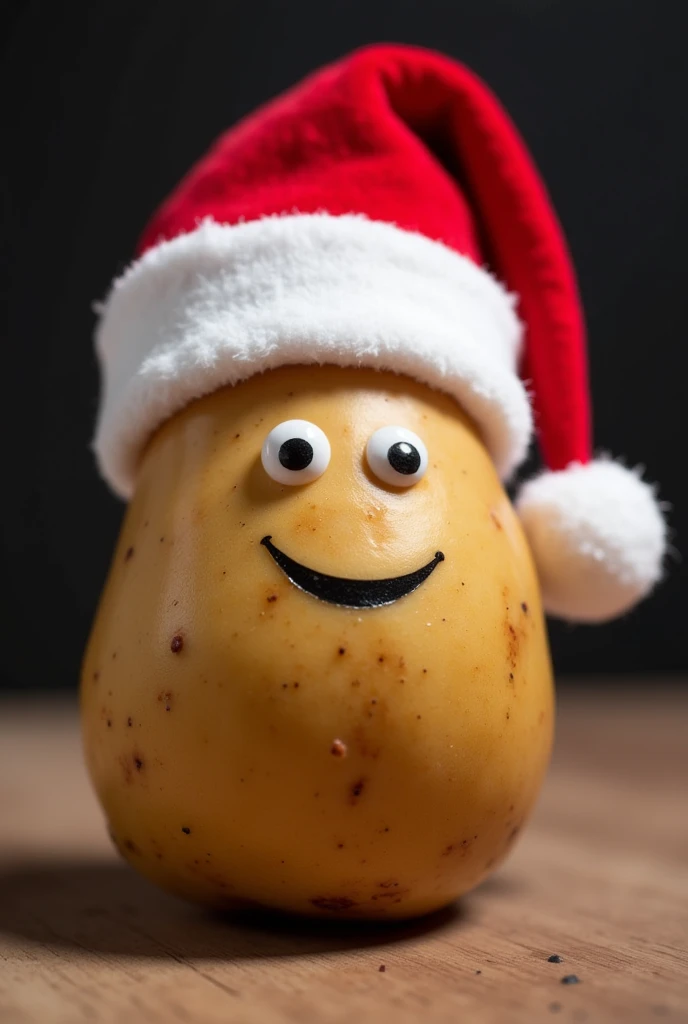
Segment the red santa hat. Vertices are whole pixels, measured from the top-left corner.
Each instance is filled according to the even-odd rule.
[[[584,323],[569,255],[546,191],[514,126],[491,92],[467,69],[431,51],[374,45],[321,70],[223,135],[158,210],[143,235],[136,260],[114,285],[102,308],[96,339],[104,380],[94,448],[103,474],[118,495],[130,496],[142,448],[154,429],[191,400],[264,370],[288,364],[361,365],[405,374],[452,395],[477,424],[500,474],[506,479],[525,457],[532,431],[531,394],[538,439],[547,471],[524,486],[517,504],[539,570],[546,608],[553,614],[577,621],[599,621],[623,613],[650,590],[660,577],[667,532],[652,489],[635,473],[610,460],[592,461]]]

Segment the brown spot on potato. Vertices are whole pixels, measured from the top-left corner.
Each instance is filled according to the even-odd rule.
[[[132,558],[135,552],[134,546],[130,546],[127,550],[124,557],[124,561],[127,562]]]
[[[339,656],[343,656],[346,652],[346,648],[342,646],[341,645],[338,649],[338,654]]]
[[[138,846],[129,838],[124,839],[122,844],[125,849],[131,853],[135,855],[140,855],[141,852]]]
[[[490,518],[493,524],[498,531],[501,532],[503,531],[503,526],[499,517],[494,509],[491,509],[489,515],[490,513]]]
[[[93,672],[92,677],[94,682],[97,682],[100,676],[100,672],[97,670]]]
[[[127,720],[127,725],[128,727],[132,727],[133,725],[133,721],[132,717],[128,717]]]
[[[510,720],[510,711],[508,708],[505,716],[507,721]]]
[[[354,806],[362,794],[364,790],[366,782],[365,778],[360,778],[353,783],[350,788],[350,803]]]
[[[267,601],[268,603],[272,603],[276,602],[278,598],[277,594],[272,593],[267,596]]]
[[[186,834],[184,835],[188,835],[192,832],[191,831],[190,827],[186,826],[182,826],[181,829],[182,833]]]
[[[330,753],[337,758],[343,758],[347,756],[348,752],[347,745],[340,739],[335,739],[330,749]]]
[[[521,608],[523,612],[527,615],[529,612],[529,608],[527,602],[523,601],[521,603]]]
[[[184,640],[181,634],[176,634],[172,639],[170,643],[170,648],[173,653],[177,654],[181,652],[184,646]]]
[[[357,688],[361,686],[360,681],[361,680],[356,679],[352,680],[351,685],[353,688]]]
[[[463,839],[454,843],[449,844],[443,851],[443,856],[447,856],[455,852],[461,855],[465,855],[474,840],[470,838],[468,839]]]
[[[172,707],[173,693],[170,691],[161,691],[157,697],[158,702],[163,703],[166,712],[171,711]]]
[[[134,765],[137,771],[140,772],[144,769],[144,761],[142,757],[138,755],[134,755],[133,759]]]
[[[380,888],[387,889],[399,886],[399,882],[394,879],[390,879],[383,881],[379,882],[378,885]]]
[[[356,901],[348,897],[340,896],[331,896],[327,897],[317,897],[310,900],[311,904],[319,909],[332,912],[337,912],[349,910],[357,905]]]
[[[378,659],[378,663],[382,663],[386,660],[385,659],[384,655],[379,655],[377,661]]]
[[[514,827],[513,827],[507,838],[507,846],[509,846],[514,842],[520,831],[521,826],[520,824]]]
[[[108,718],[106,723],[108,728],[111,728],[112,726],[112,720]]]
[[[507,621],[506,625],[507,643],[507,655],[509,663],[514,670],[517,665],[520,646],[520,638],[513,624]]]

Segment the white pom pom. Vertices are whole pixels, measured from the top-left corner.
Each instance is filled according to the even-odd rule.
[[[624,613],[649,592],[660,578],[667,540],[666,525],[652,487],[643,481],[637,473],[611,461],[601,460],[584,465],[573,464],[563,471],[546,473],[525,484],[518,499],[517,508],[525,529],[538,570],[546,610],[554,616],[578,622],[601,622]]]

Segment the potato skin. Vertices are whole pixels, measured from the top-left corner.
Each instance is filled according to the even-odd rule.
[[[88,767],[118,849],[134,867],[153,881],[185,897],[225,907],[263,905],[303,914],[379,918],[412,917],[440,908],[480,882],[506,855],[533,806],[549,759],[553,725],[553,692],[546,632],[535,573],[519,523],[474,427],[451,399],[395,374],[331,367],[291,367],[275,370],[198,400],[164,424],[145,451],[84,660],[81,690],[83,734]],[[441,549],[446,557],[419,589],[390,606],[361,610],[329,605],[293,587],[259,541],[268,533],[283,551],[316,571],[352,578],[381,578],[414,571]],[[269,478],[259,462],[262,443],[272,426],[292,417],[310,420],[323,428],[333,446],[330,467],[320,479],[301,487],[282,486]],[[364,446],[374,430],[389,424],[406,426],[424,438],[430,456],[426,477],[407,491],[381,484],[367,469]]]

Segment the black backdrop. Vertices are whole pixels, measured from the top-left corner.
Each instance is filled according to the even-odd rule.
[[[436,47],[468,63],[492,85],[512,113],[547,180],[577,263],[590,331],[597,444],[645,465],[674,507],[671,518],[677,548],[688,524],[684,448],[687,438],[682,361],[687,339],[686,239],[688,235],[686,4],[661,0],[337,0],[247,3],[230,0],[141,0],[6,3],[3,9],[2,120],[3,299],[2,376],[3,542],[2,683],[11,688],[75,686],[83,646],[123,511],[98,479],[88,446],[99,387],[90,339],[93,325],[90,301],[101,296],[130,256],[138,233],[155,205],[220,130],[318,65],[368,41],[401,41]],[[669,561],[668,578],[654,598],[621,622],[594,628],[552,627],[555,662],[560,672],[675,670],[686,668],[685,571],[677,555]]]

